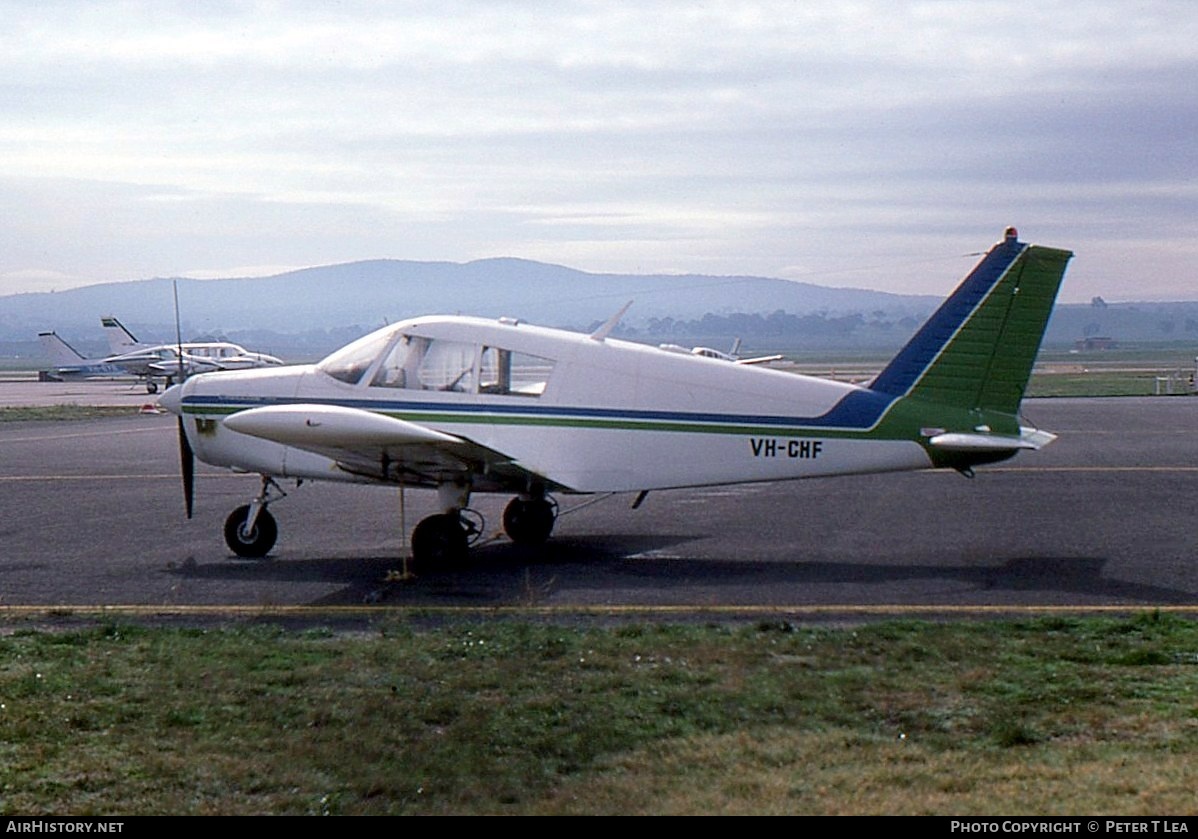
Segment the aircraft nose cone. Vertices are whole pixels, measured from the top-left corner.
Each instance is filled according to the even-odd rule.
[[[182,385],[174,385],[169,388],[159,397],[158,402],[159,407],[175,415],[181,415],[182,397]]]

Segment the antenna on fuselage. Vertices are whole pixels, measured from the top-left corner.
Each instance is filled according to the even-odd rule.
[[[591,339],[602,343],[611,333],[618,324],[625,313],[632,305],[633,301],[631,299],[616,313],[590,335]]]

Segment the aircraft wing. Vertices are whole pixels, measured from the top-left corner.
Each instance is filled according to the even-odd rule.
[[[112,355],[102,359],[100,363],[118,365],[130,373],[143,376],[155,372],[154,365],[162,361],[160,354],[137,351],[128,353]]]
[[[222,366],[210,360],[194,356],[185,355],[182,364],[176,359],[165,359],[161,361],[151,363],[147,365],[147,372],[165,376],[174,376],[179,374],[181,366],[185,376],[189,376],[204,372],[212,372],[224,369]]]
[[[105,359],[103,363],[117,365],[132,375],[141,376],[149,375],[152,371],[150,362],[143,360],[120,359]]]
[[[774,355],[737,359],[736,364],[747,365],[764,364],[781,360],[785,357],[781,354],[772,354]]]
[[[347,472],[386,481],[398,481],[401,475],[410,484],[437,483],[449,475],[469,470],[475,477],[475,486],[486,485],[520,488],[527,485],[530,473],[501,453],[463,438],[390,416],[360,409],[334,405],[297,404],[268,406],[241,411],[225,419],[224,426],[230,430],[319,454],[332,459]]]

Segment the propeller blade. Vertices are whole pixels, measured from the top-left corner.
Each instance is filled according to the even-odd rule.
[[[194,500],[194,479],[195,457],[186,434],[183,417],[178,418],[178,428],[180,451],[180,460],[183,483],[185,505],[187,518],[192,519]]]
[[[177,280],[172,282],[173,288],[176,326],[177,350],[178,374],[178,383],[182,384],[186,379],[184,364],[184,356],[181,335],[181,325],[177,286]],[[190,506],[189,508],[189,518],[190,516]]]

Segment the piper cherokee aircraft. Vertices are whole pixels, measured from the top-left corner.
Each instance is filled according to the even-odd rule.
[[[148,393],[157,393],[159,379],[164,380],[169,387],[177,378],[183,379],[198,373],[284,365],[284,361],[274,356],[248,351],[239,345],[226,342],[191,342],[155,345],[140,342],[114,317],[101,317],[113,354],[100,361],[105,364],[114,365],[144,380]]]
[[[276,543],[277,523],[267,508],[284,494],[276,479],[321,479],[437,489],[441,512],[418,522],[409,543],[415,563],[462,558],[479,530],[467,505],[472,492],[512,492],[503,516],[504,529],[514,543],[541,544],[553,531],[557,509],[552,493],[638,492],[634,509],[649,490],[949,467],[972,477],[973,468],[1042,447],[1056,437],[1020,424],[1020,402],[1071,252],[1021,243],[1011,228],[868,387],[673,352],[608,337],[622,311],[590,335],[532,326],[516,320],[453,316],[419,317],[382,328],[310,366],[198,375],[164,393],[159,404],[178,416],[185,503],[189,518],[193,507],[194,460],[262,475],[259,495],[232,512],[225,525],[226,542],[239,557],[264,557]]]

